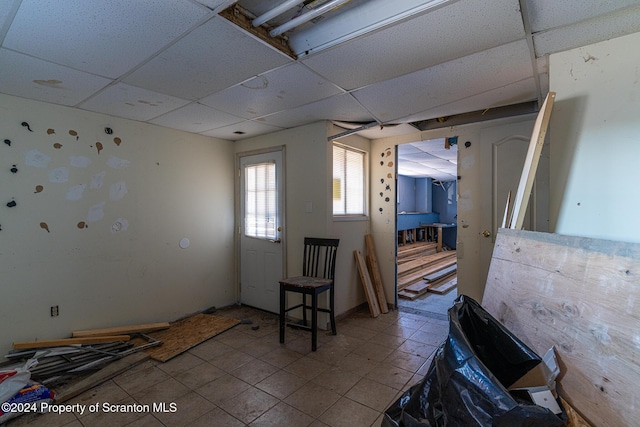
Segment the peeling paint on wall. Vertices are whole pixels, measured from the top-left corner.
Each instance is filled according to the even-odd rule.
[[[110,190],[110,200],[112,201],[121,200],[128,193],[126,185],[124,181],[120,181],[115,183],[111,185]]]
[[[110,155],[107,161],[107,166],[108,166],[115,169],[121,169],[125,168],[129,166],[130,162],[129,160],[122,159],[112,155]]]
[[[44,168],[48,167],[49,162],[52,160],[50,156],[42,153],[36,149],[26,151],[25,158],[25,164],[28,166],[36,167],[40,168]]]
[[[74,167],[81,168],[86,168],[90,165],[92,161],[88,157],[82,156],[70,156],[69,159],[70,165]]]
[[[70,187],[67,191],[66,196],[66,200],[73,201],[81,200],[83,196],[83,193],[86,188],[86,184],[79,184],[81,185],[77,185]]]
[[[54,169],[49,172],[49,181],[53,183],[60,183],[67,182],[69,179],[69,172],[68,168],[64,167],[60,167],[55,169]]]
[[[104,179],[106,174],[105,170],[101,172],[93,175],[90,184],[90,188],[93,189],[100,189],[103,185]]]
[[[96,222],[102,220],[104,217],[104,207],[106,203],[105,202],[101,202],[101,203],[95,205],[89,208],[89,210],[87,216],[87,222],[91,223],[92,222]]]

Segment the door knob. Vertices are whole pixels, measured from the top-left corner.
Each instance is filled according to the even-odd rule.
[[[269,242],[274,243],[281,243],[281,239],[279,238],[277,239],[270,239]]]
[[[491,234],[488,230],[485,230],[480,234],[484,235],[482,236],[486,238],[490,236],[491,236]]]

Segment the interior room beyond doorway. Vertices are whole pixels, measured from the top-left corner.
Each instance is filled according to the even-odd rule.
[[[446,319],[446,312],[457,296],[456,285],[457,260],[456,255],[457,225],[457,138],[453,137],[398,145],[397,217],[397,265],[396,288],[398,295],[398,305],[400,309],[431,317]]]

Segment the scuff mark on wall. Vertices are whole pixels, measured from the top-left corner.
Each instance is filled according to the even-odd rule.
[[[41,193],[43,191],[44,187],[41,185],[37,185],[35,188],[35,192],[33,193]]]
[[[53,146],[55,149],[59,149],[62,148],[62,144],[58,143],[54,143]]]
[[[41,228],[47,231],[48,232],[50,232],[48,225],[46,222],[40,222],[40,228]]]
[[[81,221],[77,224],[77,228],[79,229],[83,229],[88,228],[88,225],[84,222],[86,221]]]
[[[120,146],[121,142],[122,142],[121,138],[117,137],[116,136],[113,140],[116,145],[119,146]]]
[[[96,142],[96,144],[95,145],[99,156],[100,153],[103,149],[103,144],[100,142]]]

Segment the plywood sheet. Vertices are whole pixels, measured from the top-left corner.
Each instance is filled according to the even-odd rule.
[[[619,242],[508,229],[499,229],[483,298],[483,306],[517,336],[541,355],[554,345],[562,368],[558,383],[560,393],[579,413],[596,426],[617,426],[638,425],[640,421],[640,405],[635,404],[640,398],[640,352],[640,244]]]
[[[173,323],[169,329],[153,332],[148,335],[163,342],[162,345],[144,351],[153,359],[164,362],[180,354],[214,336],[223,332],[240,323],[240,320],[236,319],[208,314],[198,314]]]

